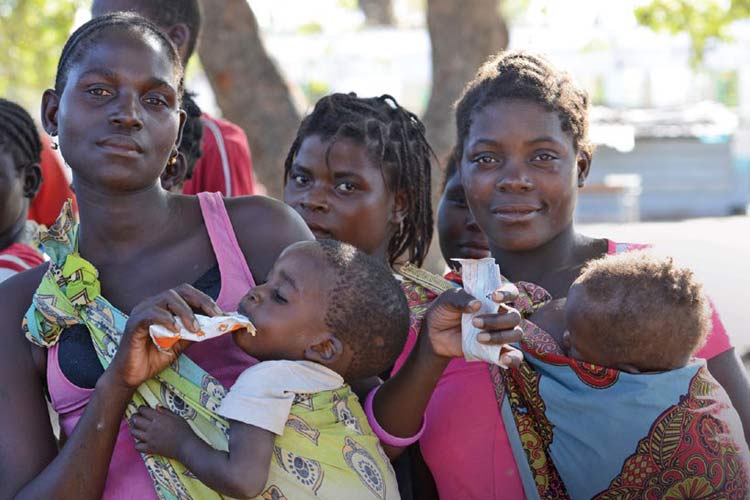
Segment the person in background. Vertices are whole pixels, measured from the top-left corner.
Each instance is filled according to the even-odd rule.
[[[204,129],[201,117],[201,111],[190,93],[186,92],[183,96],[181,106],[186,115],[185,123],[183,127],[182,135],[178,149],[178,155],[168,163],[161,175],[161,183],[163,188],[177,194],[182,193],[185,182],[191,179],[197,162],[202,156],[201,143]]]
[[[29,114],[19,105],[5,99],[0,99],[0,282],[20,272],[39,265],[43,262],[43,257],[37,247],[36,224],[26,219],[30,204],[38,192],[42,179],[40,164],[42,147],[37,129]]]
[[[253,177],[251,155],[246,135],[238,126],[224,119],[219,119],[202,113],[204,132],[201,146],[203,154],[196,164],[192,177],[185,181],[182,193],[187,194],[196,194],[200,192],[219,192],[228,197],[255,194],[257,190]],[[92,4],[92,16],[96,17],[116,11],[129,11],[134,12],[148,19],[161,28],[165,34],[175,45],[182,60],[183,66],[186,67],[195,50],[201,27],[201,14],[199,0],[163,0],[156,2],[149,0],[94,0]]]
[[[442,192],[437,211],[437,228],[441,252],[446,263],[452,270],[457,270],[460,266],[455,262],[451,260],[455,258],[474,259],[480,259],[490,256],[489,247],[486,236],[482,232],[467,205],[465,192],[458,171],[455,149],[449,154],[444,175]]]
[[[71,187],[71,181],[66,168],[60,157],[54,150],[57,146],[52,144],[46,134],[40,134],[42,148],[40,165],[43,180],[35,198],[31,202],[28,213],[28,218],[41,225],[49,227],[53,224],[60,212],[66,200],[71,199],[73,203],[73,208],[76,212],[75,197]]]

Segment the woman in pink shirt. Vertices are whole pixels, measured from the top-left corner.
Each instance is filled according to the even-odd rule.
[[[456,108],[458,169],[469,209],[489,241],[489,247],[504,276],[514,282],[526,280],[548,290],[553,298],[564,298],[583,265],[590,260],[627,248],[606,239],[592,239],[577,232],[572,222],[579,188],[584,185],[591,165],[592,149],[587,141],[588,97],[565,75],[539,56],[521,52],[508,52],[491,58],[467,87]],[[418,340],[399,372],[382,386],[371,399],[372,420],[381,426],[387,442],[407,445],[409,437],[421,434],[420,447],[442,499],[525,498],[525,494],[496,399],[497,384],[492,382],[487,364],[464,362],[457,345],[450,342],[451,335],[460,336],[460,312],[468,309],[469,299],[460,293],[443,294],[427,315]],[[750,421],[749,382],[718,318],[714,313],[714,327],[706,346],[698,355],[707,358],[709,371],[725,387],[741,417],[747,434]],[[513,336],[520,317],[511,311],[485,320],[486,342],[503,343]],[[563,324],[554,325],[562,332]]]
[[[57,220],[63,224],[48,233],[50,238],[73,234],[73,251],[66,254],[65,263],[86,263],[75,273],[53,260],[54,283],[65,283],[65,295],[35,295],[41,281],[51,282],[45,265],[19,274],[0,284],[0,322],[3,326],[0,371],[4,407],[0,419],[0,498],[110,499],[165,499],[154,485],[180,485],[182,477],[155,476],[148,458],[137,453],[124,414],[139,386],[166,368],[175,358],[158,352],[146,334],[122,333],[120,320],[146,297],[157,296],[168,318],[183,314],[189,304],[201,311],[234,310],[240,297],[254,282],[253,276],[263,279],[283,249],[294,242],[313,238],[306,226],[287,206],[268,198],[248,197],[224,201],[220,195],[187,196],[169,193],[160,186],[160,175],[168,163],[175,161],[185,114],[180,109],[183,68],[175,48],[155,25],[138,16],[120,13],[99,17],[81,26],[67,41],[61,55],[54,89],[44,92],[42,120],[47,133],[57,137],[62,154],[72,170],[81,223],[75,225],[69,209]],[[208,397],[222,392],[253,361],[226,336],[189,347],[184,353],[203,373]],[[61,324],[44,324],[45,348],[28,341],[20,325],[35,296],[35,306],[47,300],[52,309],[68,300],[85,301]],[[107,366],[95,349],[89,324],[112,326],[121,342],[108,344],[107,354],[114,357]],[[64,444],[59,448],[50,423],[45,397],[46,390],[60,417]],[[99,317],[76,313],[102,298],[110,305]],[[160,292],[184,283],[182,297]],[[174,399],[169,405],[178,407],[186,402]],[[194,292],[198,288],[213,298]]]

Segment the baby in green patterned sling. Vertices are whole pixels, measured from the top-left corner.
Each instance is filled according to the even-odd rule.
[[[296,243],[285,250],[274,265],[266,283],[250,290],[241,301],[238,310],[249,317],[258,331],[255,337],[244,331],[233,332],[235,343],[261,362],[244,371],[221,403],[218,413],[230,421],[229,451],[216,450],[199,438],[182,418],[162,408],[155,410],[144,407],[131,419],[137,450],[173,458],[181,462],[204,484],[229,497],[279,499],[317,498],[321,499],[400,498],[395,476],[389,462],[368,423],[363,410],[346,382],[376,375],[391,366],[403,347],[409,324],[409,312],[403,292],[389,270],[382,263],[347,244],[330,240]]]

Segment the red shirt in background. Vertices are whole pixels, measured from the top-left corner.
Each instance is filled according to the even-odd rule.
[[[33,220],[48,227],[54,223],[58,216],[65,201],[70,197],[74,202],[74,211],[78,211],[75,205],[75,198],[70,186],[70,181],[66,175],[64,166],[59,156],[51,148],[50,141],[46,134],[41,134],[42,147],[41,158],[42,181],[40,190],[30,205],[27,219]]]
[[[16,274],[40,265],[44,262],[43,257],[37,250],[23,243],[15,243],[0,251],[0,282]]]
[[[225,120],[212,117],[204,113],[202,117],[204,126],[202,144],[202,155],[197,162],[191,179],[186,181],[183,188],[183,194],[196,194],[200,192],[220,192],[226,197],[255,194],[256,190],[252,172],[252,164],[249,146],[245,133],[236,125]]]

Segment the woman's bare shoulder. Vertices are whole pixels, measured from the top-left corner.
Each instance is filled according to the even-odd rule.
[[[285,204],[277,200],[262,196],[246,196],[226,199],[225,204],[238,242],[256,278],[264,278],[277,258],[284,249],[292,243],[315,239],[303,220],[295,211]]]

